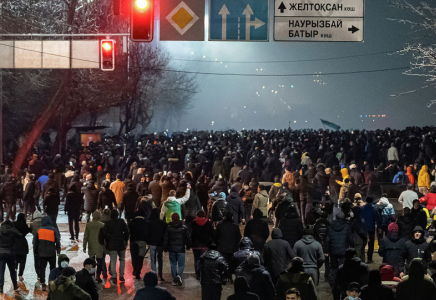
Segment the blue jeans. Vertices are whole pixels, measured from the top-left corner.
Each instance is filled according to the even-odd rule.
[[[163,247],[161,246],[156,246],[150,245],[149,248],[150,250],[151,266],[152,271],[156,272],[156,257],[159,266],[158,267],[158,272],[157,272],[159,277],[162,277],[163,259]]]
[[[170,251],[169,256],[171,268],[171,271],[173,282],[178,274],[181,278],[183,275],[184,268],[185,266],[185,253],[171,253]]]
[[[2,288],[3,290],[5,276],[6,264],[8,267],[10,275],[13,285],[14,289],[17,289],[18,285],[17,284],[17,276],[15,266],[15,255],[7,254],[1,254],[0,257],[0,288]]]

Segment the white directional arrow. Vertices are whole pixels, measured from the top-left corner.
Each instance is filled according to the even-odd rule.
[[[257,18],[256,17],[254,21],[251,21],[251,15],[255,14],[254,13],[249,4],[248,4],[244,10],[242,14],[246,16],[246,41],[249,41],[250,39],[250,34],[251,26],[254,26],[255,29],[257,29],[262,26],[266,24],[265,23]]]
[[[222,17],[222,40],[226,40],[227,24],[227,15],[230,15],[230,13],[228,9],[225,4],[224,4],[219,13]]]

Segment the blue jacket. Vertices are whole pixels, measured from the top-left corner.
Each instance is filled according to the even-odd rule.
[[[361,208],[361,217],[365,220],[365,224],[368,232],[374,232],[375,230],[375,225],[376,223],[379,229],[381,228],[380,216],[377,209],[375,208],[373,204],[369,203],[368,203],[362,207]]]
[[[393,179],[393,183],[407,184],[409,183],[409,179],[408,175],[405,174],[404,171],[399,171],[394,177]]]

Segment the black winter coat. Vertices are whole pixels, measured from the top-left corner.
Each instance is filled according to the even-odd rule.
[[[121,210],[121,211],[125,211],[126,218],[132,218],[134,217],[134,213],[136,209],[138,204],[139,194],[133,189],[126,192],[125,192],[122,199]]]
[[[126,249],[129,236],[129,230],[126,223],[123,219],[117,218],[118,219],[113,219],[106,222],[106,223],[102,229],[103,234],[106,241],[106,246],[109,251],[121,251]]]
[[[147,238],[147,223],[144,217],[140,216],[141,217],[136,217],[129,222],[128,226],[130,234],[130,244],[131,244],[138,241],[143,241],[145,242]]]
[[[277,225],[285,216],[287,211],[288,206],[292,203],[286,199],[282,201],[277,205],[277,207],[275,211],[275,216],[277,221]]]
[[[403,254],[403,261],[405,261],[405,270],[408,271],[410,264],[414,258],[421,258],[424,265],[424,270],[427,270],[428,266],[428,263],[432,260],[430,248],[430,244],[425,241],[424,237],[424,233],[422,229],[421,230],[421,237],[418,241],[414,237],[410,240],[405,243],[405,248]],[[413,231],[420,229],[418,225]],[[400,272],[404,271],[403,270],[402,266],[400,266]]]
[[[327,233],[328,227],[330,223],[329,220],[325,219],[318,219],[315,224],[314,227],[314,237],[321,245],[323,249],[324,253],[326,253],[327,245],[326,239],[327,237]]]
[[[198,211],[202,209],[202,207],[198,197],[196,193],[191,190],[190,197],[187,202],[186,201],[184,205],[185,209],[185,218],[188,217],[195,218]]]
[[[82,188],[82,192],[84,193],[85,199],[84,208],[86,211],[90,211],[92,212],[96,210],[97,208],[97,203],[99,191],[95,188],[94,183],[93,181],[90,181],[87,186],[86,188]]]
[[[196,218],[190,225],[191,247],[193,249],[207,249],[209,242],[213,240],[214,230],[212,223],[205,218]]]
[[[190,239],[189,232],[188,228],[180,222],[171,222],[165,232],[163,244],[165,249],[171,253],[185,253],[185,246],[189,251],[191,242]]]
[[[18,239],[22,237],[22,234],[16,229],[11,225],[3,223],[0,228],[0,255],[2,254],[11,255],[15,255],[15,244],[17,240]]]
[[[83,202],[82,198],[80,193],[70,192],[68,192],[66,196],[65,208],[65,212],[69,214],[71,216],[79,216]]]
[[[232,192],[228,197],[227,195],[226,201],[228,204],[228,211],[230,211],[233,215],[233,221],[238,224],[241,223],[242,219],[244,219],[245,211],[242,199],[239,197],[239,193],[235,192]]]
[[[282,231],[278,228],[274,228],[271,234],[272,240],[268,241],[265,246],[263,250],[263,258],[264,264],[267,269],[270,273],[273,278],[277,278],[283,270],[286,270],[294,257],[296,256],[295,253],[291,247],[288,242],[282,239]]]
[[[258,255],[260,258],[260,254],[259,252],[254,250],[253,244],[249,238],[247,237],[243,237],[239,243],[239,251],[235,252],[233,255],[229,264],[229,271],[233,274],[238,267],[243,263],[245,262],[249,255],[254,254]]]
[[[164,221],[160,219],[158,215],[154,217],[152,212],[152,215],[150,219],[147,223],[146,231],[147,233],[147,244],[154,246],[163,246],[163,239],[167,227],[167,223]]]
[[[176,300],[176,298],[172,296],[170,292],[164,288],[163,288],[159,286],[145,286],[145,287],[137,291],[133,300],[141,300],[145,299],[150,300]]]
[[[231,220],[224,220],[217,225],[214,235],[214,240],[218,245],[218,251],[221,253],[232,254],[238,250],[238,244],[241,238],[240,230],[238,225],[233,223]]]
[[[31,232],[31,230],[24,219],[23,220],[19,220],[13,223],[16,230],[18,230],[21,234],[21,236],[16,240],[15,245],[15,254],[18,255],[27,255],[29,251],[28,243],[26,237],[27,234]]]
[[[264,247],[265,243],[269,236],[269,230],[268,223],[264,220],[259,217],[261,216],[254,216],[256,217],[252,219],[247,222],[244,232],[244,236],[250,238],[254,246],[254,249],[258,251],[262,251],[263,247]]]
[[[222,255],[217,251],[213,250],[209,250],[201,256],[199,264],[200,272],[200,280],[202,288],[204,287],[211,286],[222,285],[222,275],[228,270],[228,265],[226,261]]]
[[[378,252],[381,257],[383,257],[383,263],[390,265],[394,268],[396,276],[399,276],[400,268],[403,264],[403,254],[405,251],[405,243],[406,241],[397,234],[392,234],[394,233],[389,232],[387,236],[385,236],[380,244],[379,250]]]
[[[339,267],[334,283],[333,290],[334,294],[338,293],[342,294],[342,299],[346,298],[346,294],[347,286],[352,282],[357,282],[361,286],[368,284],[369,276],[369,271],[367,265],[361,262],[359,258],[355,257],[355,258],[345,261],[344,264]]]
[[[4,184],[1,189],[1,197],[4,202],[9,203],[16,203],[18,195],[18,191],[16,181],[14,180],[10,180],[9,178]]]
[[[75,284],[81,288],[82,290],[86,292],[90,295],[92,300],[98,300],[99,298],[98,290],[96,286],[95,282],[92,276],[89,272],[89,271],[84,268],[82,270],[76,273],[76,280]]]
[[[415,221],[411,214],[407,214],[407,215],[400,216],[397,221],[398,226],[399,228],[399,232],[400,236],[406,240],[410,240],[412,238],[412,234],[413,230],[415,227]]]
[[[218,222],[223,220],[226,213],[228,209],[228,204],[225,199],[219,199],[213,203],[212,212],[212,221],[214,222]]]
[[[117,207],[117,204],[115,196],[113,192],[113,191],[108,188],[107,187],[104,191],[100,191],[98,197],[98,209],[103,209],[107,206],[110,210]]]
[[[284,218],[280,221],[279,226],[280,230],[281,230],[283,235],[283,239],[287,241],[290,245],[292,247],[293,247],[295,243],[303,237],[303,225],[297,213],[287,213]]]
[[[239,267],[236,271],[236,277],[242,276],[246,278],[249,286],[249,291],[255,294],[257,294],[260,300],[266,300],[275,299],[276,295],[275,289],[269,272],[263,266],[256,264],[248,264]]]
[[[372,285],[367,285],[362,287],[361,290],[361,294],[360,296],[361,300],[394,300],[395,298],[394,294],[391,288],[385,285],[379,284],[374,284]]]
[[[327,250],[326,248],[328,254],[337,255],[345,255],[345,251],[351,246],[353,241],[349,224],[345,219],[336,219],[330,223],[328,228],[326,240],[327,244]]]
[[[23,196],[23,201],[26,202],[30,203],[34,203],[35,199],[36,189],[36,184],[34,180],[30,180],[27,184]]]

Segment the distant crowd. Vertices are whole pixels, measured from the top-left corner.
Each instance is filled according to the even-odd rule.
[[[3,294],[5,265],[8,265],[14,288],[18,288],[17,279],[22,280],[29,248],[25,236],[32,233],[37,287],[48,292],[49,299],[60,299],[71,293],[82,299],[99,299],[96,285],[108,280],[113,284],[124,281],[126,251],[129,246],[135,278],[140,280],[144,258],[148,252],[153,272],[143,276],[145,287],[137,292],[136,299],[173,299],[169,293],[157,285],[162,280],[163,252],[168,252],[172,285],[182,287],[186,251],[193,250],[195,274],[202,286],[202,299],[221,299],[222,284],[234,283],[235,294],[228,299],[318,299],[317,288],[322,277],[330,284],[334,299],[436,299],[436,287],[433,281],[436,264],[431,258],[436,246],[433,242],[436,199],[436,132],[433,127],[400,130],[354,131],[297,130],[204,132],[144,135],[139,138],[106,137],[104,141],[69,149],[66,153],[51,156],[43,146],[37,147],[22,170],[16,174],[5,165],[1,176],[0,287]],[[68,264],[68,257],[59,254],[61,249],[57,221],[59,213],[68,213],[69,231],[73,242],[78,241],[81,221],[87,223],[82,246],[89,254],[83,270],[76,273]],[[383,265],[370,272],[367,264],[373,264],[374,243],[377,237],[379,245],[378,253],[383,259]],[[383,186],[399,190],[400,197],[393,199]],[[51,268],[47,288],[46,273],[47,265]],[[392,200],[398,200],[399,205],[396,212]],[[110,256],[110,265],[106,265],[106,256]],[[21,211],[16,220],[17,209]]]

